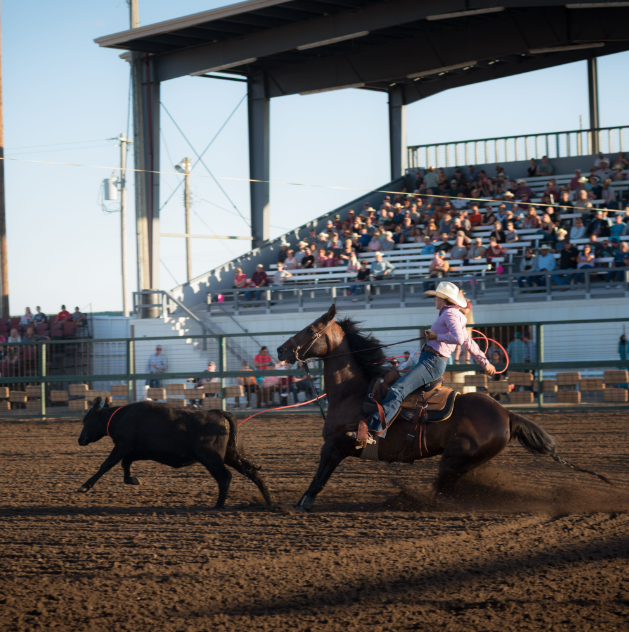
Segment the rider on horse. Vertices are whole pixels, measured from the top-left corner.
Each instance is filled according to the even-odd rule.
[[[439,379],[446,370],[447,360],[459,344],[467,349],[475,359],[484,369],[487,374],[492,375],[497,371],[477,345],[468,334],[466,316],[459,310],[466,307],[467,301],[460,296],[458,287],[452,283],[444,281],[439,283],[436,291],[428,291],[423,294],[434,296],[435,305],[439,312],[439,316],[430,329],[425,332],[426,343],[416,365],[398,379],[390,389],[382,404],[387,424],[394,418],[404,399],[414,391],[424,385]],[[368,429],[377,433],[383,438],[386,434],[386,428],[383,429],[378,411],[367,420]]]

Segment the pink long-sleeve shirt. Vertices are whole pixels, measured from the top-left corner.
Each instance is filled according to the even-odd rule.
[[[437,340],[430,340],[425,343],[446,358],[449,358],[455,350],[457,345],[461,345],[467,349],[475,359],[483,368],[489,363],[485,355],[468,334],[466,329],[467,323],[465,315],[456,306],[445,306],[440,311],[438,318],[432,325],[431,330],[437,334]]]

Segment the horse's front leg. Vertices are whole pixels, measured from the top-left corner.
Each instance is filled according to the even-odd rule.
[[[347,436],[343,433],[338,433],[329,437],[325,442],[322,448],[318,469],[310,486],[295,507],[298,511],[305,512],[310,511],[314,503],[315,498],[321,491],[335,470],[342,461],[353,452],[355,452],[355,441]]]

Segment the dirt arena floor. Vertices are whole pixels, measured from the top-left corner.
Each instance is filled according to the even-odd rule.
[[[280,505],[266,510],[256,487],[235,473],[226,511],[211,511],[218,488],[200,465],[177,471],[152,463],[135,463],[133,471],[143,483],[138,487],[124,485],[120,466],[108,473],[88,495],[74,492],[97,468],[112,446],[108,438],[82,449],[77,443],[80,421],[0,421],[0,630],[198,631],[275,630],[307,631],[330,630],[629,630],[629,415],[615,411],[597,415],[585,411],[528,415],[556,436],[563,456],[612,477],[618,485],[612,488],[585,474],[575,473],[546,458],[535,458],[513,443],[493,463],[464,479],[456,502],[434,505],[430,489],[439,459],[400,466],[349,460],[342,464],[308,516],[291,509],[309,483],[319,458],[321,420],[314,416],[253,419],[242,427],[248,454],[257,460]]]

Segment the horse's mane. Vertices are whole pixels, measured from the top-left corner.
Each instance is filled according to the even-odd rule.
[[[359,326],[360,322],[355,320],[350,317],[346,317],[336,321],[344,332],[350,348],[360,367],[365,377],[371,379],[372,377],[381,373],[381,365],[385,358],[384,352],[379,348],[372,348],[381,345],[380,341],[372,335],[362,332]]]

